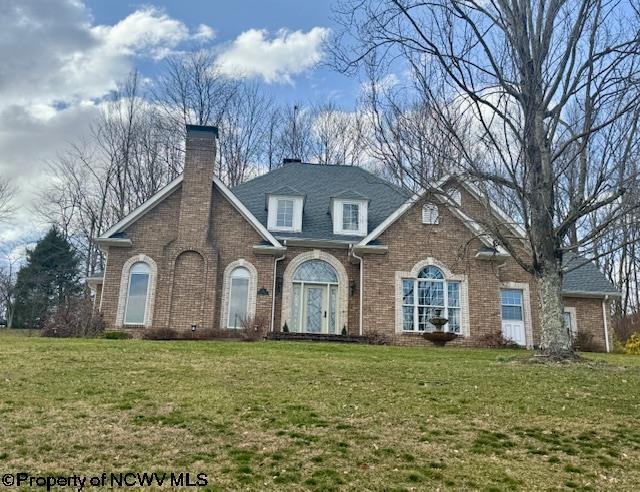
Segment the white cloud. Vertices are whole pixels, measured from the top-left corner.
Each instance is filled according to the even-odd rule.
[[[32,235],[43,227],[34,216],[33,209],[38,191],[48,181],[46,161],[53,159],[66,143],[82,137],[97,114],[100,99],[116,88],[117,82],[125,78],[139,58],[160,59],[181,48],[184,43],[210,41],[215,35],[210,27],[202,24],[193,30],[161,10],[150,7],[140,8],[113,25],[97,25],[85,5],[79,0],[22,0],[14,2],[2,2],[0,6],[0,119],[0,174],[12,178],[20,190],[16,203],[19,212],[12,223],[0,225],[0,245],[34,239]]]
[[[133,57],[163,58],[188,41],[211,39],[214,31],[207,26],[201,25],[193,32],[182,22],[172,18],[159,9],[148,7],[135,11],[114,25],[92,25],[91,12],[80,2],[69,0],[22,0],[1,8],[0,23],[0,59],[4,60],[0,68],[0,107],[9,100],[13,104],[36,104],[69,103],[100,97],[114,89],[118,80],[122,79],[131,68]]]
[[[321,27],[314,27],[309,32],[280,30],[271,38],[266,30],[251,29],[240,34],[218,57],[217,62],[223,73],[236,77],[261,77],[267,82],[271,83],[279,81],[290,83],[292,76],[304,72],[320,62],[323,56],[322,43],[329,33],[329,29]]]

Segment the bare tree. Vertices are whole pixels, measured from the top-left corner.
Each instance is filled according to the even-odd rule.
[[[244,82],[238,86],[233,97],[228,101],[227,109],[220,122],[220,163],[218,174],[231,186],[238,185],[257,172],[269,142],[269,118],[271,114],[272,101],[256,83],[250,82]]]
[[[12,251],[4,251],[0,263],[0,312],[5,318],[7,328],[12,328],[14,315],[15,303],[15,290],[17,267],[23,259],[21,256],[12,255]]]
[[[11,181],[8,179],[0,177],[0,223],[5,222],[11,218],[15,211],[15,207],[13,203],[17,190]]]
[[[237,83],[221,74],[216,68],[214,55],[207,51],[202,50],[182,54],[169,58],[153,89],[153,95],[156,103],[160,106],[176,131],[183,131],[186,124],[209,125],[219,125],[231,99],[237,89]]]
[[[602,224],[573,239],[572,249],[597,239],[607,227],[639,205],[624,196],[638,186],[637,170],[627,166],[637,140],[640,74],[640,39],[638,7],[633,0],[612,3],[601,0],[502,1],[438,0],[427,4],[418,0],[388,0],[380,2],[347,1],[337,9],[343,28],[338,30],[333,44],[334,64],[345,71],[357,68],[375,56],[390,69],[401,63],[411,70],[423,97],[427,99],[460,154],[460,169],[470,179],[478,180],[488,195],[499,193],[510,198],[518,209],[527,239],[526,251],[497,219],[485,224],[521,266],[537,278],[541,316],[541,350],[548,355],[560,358],[573,356],[570,337],[564,327],[561,288],[568,232],[596,211],[605,210]],[[568,205],[558,186],[569,166],[575,168],[573,198]],[[463,138],[456,129],[460,120],[473,125],[472,138]],[[619,155],[614,159],[606,159],[604,153],[615,148]],[[438,78],[422,76],[429,72]]]
[[[356,165],[360,163],[365,149],[364,121],[360,111],[345,111],[340,109],[332,102],[317,105],[313,108],[312,143],[313,159],[321,164],[337,164]]]

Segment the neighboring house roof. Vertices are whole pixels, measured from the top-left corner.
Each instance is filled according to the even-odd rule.
[[[97,239],[98,243],[109,244],[130,241],[123,236],[122,232],[128,227],[174,192],[182,182],[184,176],[180,175],[140,206],[108,230]],[[261,222],[260,223],[243,204],[218,177],[213,177],[213,183],[229,201],[234,208],[251,224],[258,233],[274,247],[282,247],[278,241],[266,228]]]
[[[563,261],[564,268],[567,270],[563,277],[563,293],[579,296],[589,295],[598,296],[603,296],[607,295],[616,297],[620,296],[620,292],[615,287],[598,268],[595,263],[582,256],[571,254],[567,254]]]
[[[270,172],[235,187],[231,190],[239,199],[263,225],[267,226],[266,196],[285,186],[297,190],[306,197],[302,221],[302,229],[301,233],[282,232],[273,234],[278,238],[292,238],[359,242],[362,237],[356,236],[334,235],[332,219],[330,212],[331,200],[337,198],[369,200],[368,211],[368,230],[373,230],[411,196],[405,191],[359,167],[340,165],[323,165],[303,163],[288,163]]]

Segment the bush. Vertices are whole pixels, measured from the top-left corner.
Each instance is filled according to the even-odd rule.
[[[111,331],[103,333],[103,338],[112,340],[129,339],[131,338],[130,334],[125,332],[115,331]]]
[[[624,349],[624,353],[634,355],[640,355],[640,332],[637,332],[630,336],[625,345]]]
[[[171,328],[153,328],[149,329],[145,329],[142,333],[142,338],[148,340],[176,340],[181,338],[179,333],[175,330]]]
[[[620,340],[615,332],[612,335],[612,352],[616,354],[624,354],[625,352],[625,347],[623,343]]]
[[[41,335],[47,337],[94,337],[99,335],[104,332],[105,325],[101,315],[93,312],[93,304],[89,296],[83,296],[78,298],[68,300],[65,304],[57,307],[44,321]]]
[[[256,315],[253,317],[246,318],[242,323],[242,328],[240,331],[240,335],[244,341],[257,341],[265,338],[267,332],[269,320],[264,315]]]
[[[479,340],[480,344],[485,347],[490,348],[503,348],[508,349],[523,348],[512,340],[504,337],[501,330],[497,330],[493,332],[483,335]]]
[[[246,321],[246,325],[239,329],[221,329],[217,328],[211,329],[197,329],[194,331],[179,331],[172,328],[159,328],[145,329],[142,333],[142,338],[148,340],[208,340],[231,339],[240,339],[248,341],[254,341],[265,337],[266,331],[266,326],[261,318],[252,318]]]
[[[592,333],[579,332],[573,337],[572,341],[574,350],[586,352],[595,352],[599,351],[599,347],[594,343]]]
[[[369,330],[364,333],[364,335],[368,344],[379,345],[384,345],[388,343],[386,335],[382,334],[375,330]]]
[[[614,318],[613,323],[614,332],[616,336],[623,344],[634,334],[640,331],[640,313]]]

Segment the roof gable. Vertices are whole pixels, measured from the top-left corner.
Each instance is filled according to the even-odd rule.
[[[114,236],[118,235],[177,190],[183,180],[183,176],[180,175],[160,190],[149,199],[97,238],[98,243],[102,241],[106,242],[112,240]],[[279,242],[266,228],[246,207],[231,191],[220,179],[214,176],[213,181],[213,185],[217,187],[223,195],[231,204],[254,228],[260,235],[264,239],[269,242],[272,246],[281,247]]]
[[[426,198],[427,192],[433,192],[433,198],[445,206],[476,236],[487,246],[496,249],[499,254],[506,254],[506,251],[501,246],[497,245],[489,233],[483,227],[462,211],[460,207],[448,197],[437,183],[416,193],[408,199],[363,239],[357,246],[361,247],[366,246],[377,238],[410,209],[419,202]]]

